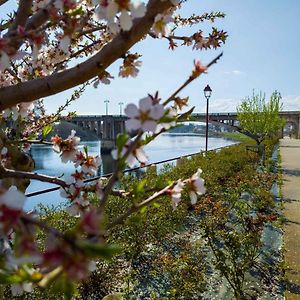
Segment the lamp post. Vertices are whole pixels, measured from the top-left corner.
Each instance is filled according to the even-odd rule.
[[[204,89],[204,95],[207,101],[206,110],[206,137],[205,150],[207,153],[208,147],[208,116],[209,102],[210,96],[211,98],[212,91],[209,85],[207,85]]]
[[[108,115],[108,103],[111,101],[108,100],[103,101],[106,103],[106,115]]]
[[[120,107],[120,117],[122,114],[122,107],[124,103],[123,102],[119,102],[118,104]]]

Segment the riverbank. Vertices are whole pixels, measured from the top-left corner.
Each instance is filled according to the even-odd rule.
[[[276,177],[266,172],[257,172],[258,160],[256,153],[247,153],[244,145],[236,145],[231,147],[184,159],[176,167],[166,166],[158,174],[154,168],[149,168],[142,178],[138,180],[133,176],[123,176],[120,187],[130,193],[135,195],[134,200],[138,203],[149,197],[155,190],[159,190],[170,182],[179,178],[189,178],[200,167],[203,171],[207,193],[200,197],[196,205],[191,205],[187,191],[183,191],[182,200],[175,211],[172,207],[170,196],[165,195],[154,204],[131,216],[126,223],[109,231],[109,242],[121,246],[122,252],[110,262],[97,261],[97,270],[90,278],[79,286],[80,299],[100,299],[109,293],[121,293],[124,299],[221,299],[234,299],[234,292],[237,299],[251,299],[238,296],[246,293],[254,299],[280,299],[279,273],[273,271],[278,265],[258,261],[257,258],[260,254],[263,227],[275,220],[273,195],[269,192]],[[111,196],[107,203],[106,215],[109,223],[132,205],[132,197],[123,197]],[[60,211],[46,211],[45,216],[53,226],[62,230],[69,230],[71,225],[79,221]],[[55,299],[45,291],[43,295],[44,299]]]
[[[287,265],[286,274],[286,300],[300,300],[300,140],[285,138],[280,141],[280,149],[282,164],[282,176],[283,178],[282,193],[284,204],[284,213],[285,219],[284,232],[285,254],[285,261]]]

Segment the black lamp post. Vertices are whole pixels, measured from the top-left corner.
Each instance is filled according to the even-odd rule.
[[[207,153],[208,147],[208,116],[209,102],[210,96],[211,98],[212,91],[209,85],[207,85],[204,89],[204,95],[207,100],[206,113],[206,139],[205,150]]]

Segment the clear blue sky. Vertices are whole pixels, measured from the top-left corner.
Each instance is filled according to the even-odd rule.
[[[194,59],[200,59],[203,63],[207,63],[223,50],[224,55],[217,65],[213,66],[208,73],[199,79],[182,92],[181,96],[190,96],[190,105],[195,106],[197,112],[205,112],[205,100],[203,96],[203,89],[206,84],[210,85],[213,91],[210,103],[210,111],[234,111],[238,103],[247,95],[251,95],[253,89],[266,92],[268,96],[276,89],[282,93],[285,110],[300,110],[300,23],[299,19],[300,5],[300,0],[203,0],[189,0],[181,11],[183,16],[193,12],[199,14],[212,11],[222,11],[226,13],[226,18],[219,21],[213,25],[228,32],[229,36],[225,45],[220,50],[198,51],[192,51],[191,48],[181,47],[173,52],[168,49],[168,43],[163,40],[155,40],[148,38],[133,49],[142,53],[143,66],[138,77],[134,79],[121,79],[117,78],[119,63],[114,64],[109,70],[116,78],[109,86],[99,85],[98,89],[89,88],[78,102],[71,106],[70,110],[76,110],[78,114],[105,114],[104,99],[110,99],[109,113],[114,114],[119,112],[118,102],[136,102],[147,94],[159,90],[161,96],[166,97],[187,78],[191,71]],[[50,112],[56,109],[72,92],[68,91],[61,94],[50,97],[45,102]],[[200,27],[207,32],[211,23]]]

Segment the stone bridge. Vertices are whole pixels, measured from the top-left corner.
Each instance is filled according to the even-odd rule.
[[[110,152],[115,146],[116,137],[120,133],[124,131],[125,127],[126,116],[114,115],[77,115],[76,117],[72,118],[69,122],[73,123],[87,130],[94,132],[98,136],[101,141],[101,152],[106,153]],[[234,126],[238,125],[237,117],[237,113],[209,113],[209,122],[212,123],[228,126]],[[298,139],[300,139],[300,111],[284,111],[280,112],[280,116],[286,119],[287,125],[290,126]],[[189,122],[195,121],[196,122],[206,122],[206,113],[193,113],[192,116],[192,120],[189,120]]]

